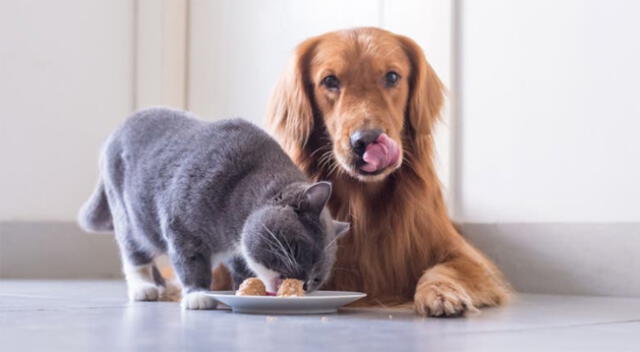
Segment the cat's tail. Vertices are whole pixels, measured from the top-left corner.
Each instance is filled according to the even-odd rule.
[[[98,184],[92,195],[84,204],[79,211],[77,219],[78,223],[82,229],[88,232],[109,232],[113,231],[113,224],[111,212],[107,199],[103,181],[99,180]]]

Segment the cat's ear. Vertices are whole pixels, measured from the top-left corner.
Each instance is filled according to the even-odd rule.
[[[335,237],[337,238],[342,236],[347,233],[350,229],[350,223],[333,220],[334,227],[335,231]]]
[[[299,207],[300,211],[310,212],[319,215],[323,209],[329,199],[332,190],[332,186],[330,182],[322,181],[313,184],[306,189],[303,194]]]

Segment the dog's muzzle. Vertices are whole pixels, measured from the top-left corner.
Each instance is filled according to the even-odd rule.
[[[354,153],[358,158],[356,163],[356,167],[362,174],[376,174],[389,167],[397,164],[400,157],[400,150],[397,143],[387,135],[378,129],[370,129],[366,130],[359,130],[352,134],[350,138],[351,147]]]

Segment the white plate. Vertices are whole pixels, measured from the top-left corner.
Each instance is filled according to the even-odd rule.
[[[234,291],[210,291],[206,293],[219,301],[231,307],[234,312],[260,314],[312,314],[335,313],[339,307],[348,304],[366,296],[366,293],[343,291],[316,291],[301,297],[252,296],[236,296]]]

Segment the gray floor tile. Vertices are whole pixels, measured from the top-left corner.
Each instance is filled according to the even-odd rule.
[[[269,316],[234,314],[227,310],[209,311],[181,311],[178,304],[169,302],[147,303],[130,303],[126,302],[124,282],[115,281],[0,281],[0,345],[15,350],[113,351],[202,350],[210,351],[247,350],[264,352],[293,350],[316,351],[414,351],[439,350],[460,351],[640,351],[640,299],[595,297],[532,295],[520,295],[508,307],[483,310],[481,314],[465,318],[445,319],[423,318],[406,309],[346,309],[335,315],[317,316]]]

